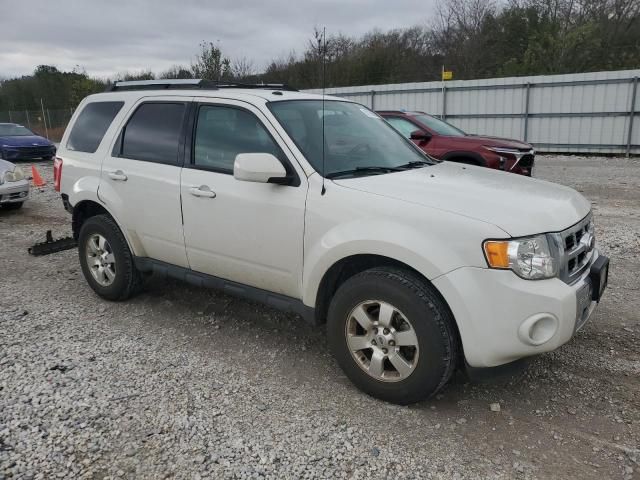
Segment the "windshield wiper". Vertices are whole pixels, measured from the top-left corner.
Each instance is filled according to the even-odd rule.
[[[370,174],[375,174],[395,172],[402,171],[406,168],[393,167],[381,166],[367,166],[365,167],[355,167],[357,168],[342,171],[334,172],[327,174],[326,178],[330,179],[347,176],[356,176]]]
[[[419,160],[415,161],[411,161],[405,164],[401,165],[395,168],[402,169],[408,169],[419,168],[427,166],[433,165],[433,163],[426,161],[422,160]]]

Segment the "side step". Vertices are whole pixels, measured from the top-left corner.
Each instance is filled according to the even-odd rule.
[[[35,244],[28,248],[28,253],[34,256],[40,256],[58,252],[75,248],[77,244],[76,240],[71,237],[67,237],[56,240],[53,239],[51,230],[46,230],[46,238],[45,242]]]
[[[308,323],[314,326],[318,325],[314,308],[306,306],[300,300],[276,293],[213,276],[145,257],[135,257],[135,264],[137,269],[143,272],[152,272],[161,277],[169,277],[186,282],[195,286],[215,289],[230,295],[261,303],[281,311],[298,314]]]

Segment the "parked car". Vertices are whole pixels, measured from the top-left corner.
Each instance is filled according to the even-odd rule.
[[[55,157],[56,149],[55,145],[47,139],[36,134],[24,126],[12,123],[0,123],[0,159],[11,160],[22,160],[45,159],[50,160]]]
[[[74,114],[62,140],[54,166],[54,184],[71,216],[82,270],[90,287],[104,299],[123,300],[136,293],[144,272],[153,272],[251,299],[298,314],[315,325],[327,324],[328,343],[340,366],[357,386],[375,397],[402,404],[418,401],[441,389],[459,366],[492,367],[561,347],[584,325],[601,297],[607,281],[608,259],[596,250],[590,202],[573,189],[535,179],[431,159],[368,108],[344,99],[298,92],[266,85],[250,89],[208,85],[194,80],[118,82],[111,91],[86,97]]]
[[[424,151],[431,156],[438,159],[502,170],[527,176],[531,176],[533,171],[535,151],[532,145],[516,140],[468,134],[456,127],[440,119],[422,112],[390,111],[377,111],[383,117],[406,138],[410,139]]]
[[[21,208],[28,197],[29,191],[29,183],[24,174],[21,168],[10,162],[0,159],[0,207],[7,209],[16,209]]]

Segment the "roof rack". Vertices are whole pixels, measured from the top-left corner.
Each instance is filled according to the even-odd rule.
[[[199,79],[159,79],[157,80],[118,81],[107,87],[106,91],[116,91],[172,89],[205,89],[216,90],[222,88],[257,89],[292,91],[298,91],[298,90],[285,84],[267,84],[263,83],[253,84],[248,84],[232,82],[221,82]]]

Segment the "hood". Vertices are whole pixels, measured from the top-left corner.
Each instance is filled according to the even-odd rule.
[[[15,164],[12,163],[8,161],[1,159],[0,160],[0,177],[7,171],[13,171],[15,168]]]
[[[455,137],[457,143],[467,143],[472,145],[513,148],[523,150],[529,150],[533,148],[532,145],[527,143],[516,140],[497,137],[474,135],[469,134],[463,137]]]
[[[16,147],[31,146],[48,146],[53,145],[50,141],[43,137],[36,135],[22,135],[18,136],[0,136],[0,147],[4,146],[4,145]]]
[[[573,189],[548,182],[486,168],[444,162],[433,166],[393,173],[356,178],[333,180],[339,185],[345,187],[454,213],[495,225],[514,237],[524,236],[548,232],[561,231],[576,223],[587,215],[591,208],[590,202]]]

